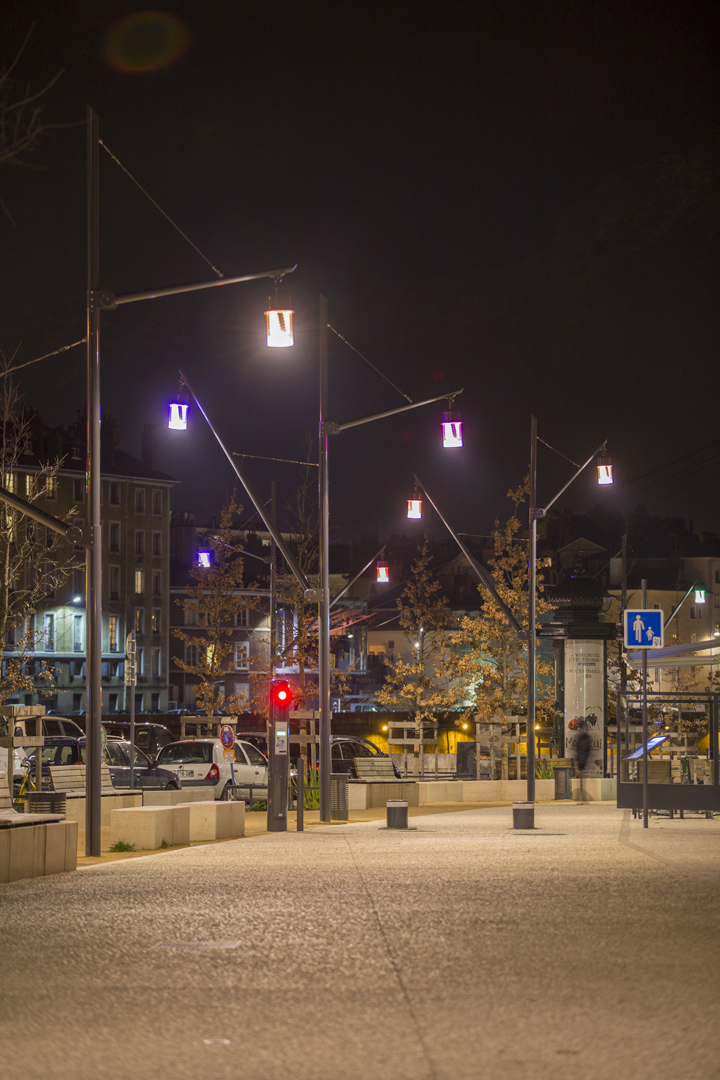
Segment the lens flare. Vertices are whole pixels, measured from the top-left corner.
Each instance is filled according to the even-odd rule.
[[[106,37],[102,52],[103,58],[110,67],[118,71],[129,73],[151,73],[166,67],[178,60],[188,48],[190,37],[187,27],[176,15],[160,11],[147,11],[130,15],[113,24]]]

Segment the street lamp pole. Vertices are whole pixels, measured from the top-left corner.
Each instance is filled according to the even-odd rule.
[[[535,415],[531,417],[529,518],[528,607],[528,660],[527,683],[527,730],[526,741],[527,763],[527,803],[535,803],[535,729],[537,682],[536,647],[536,603],[537,521],[545,516],[550,508],[593,460],[599,454],[605,450],[608,441],[603,442],[577,470],[570,479],[544,507],[537,506],[537,422]]]
[[[87,454],[86,473],[89,537],[86,559],[86,589],[87,593],[86,710],[87,759],[86,780],[86,855],[99,856],[101,846],[101,689],[102,635],[101,602],[102,595],[101,528],[100,318],[101,310],[114,310],[120,305],[158,297],[174,295],[269,277],[277,281],[296,268],[292,267],[229,278],[224,278],[122,295],[99,289],[99,118],[92,108],[87,109],[87,255],[88,277],[87,304]]]
[[[328,415],[328,301],[321,293],[319,300],[319,384],[320,388],[319,417],[319,542],[320,600],[318,616],[318,685],[320,713],[319,736],[319,772],[320,820],[329,822],[331,818],[331,786],[330,782],[331,756],[330,640],[329,549],[329,472],[328,447],[329,433],[326,427]]]
[[[86,728],[87,750],[86,775],[85,854],[99,857],[101,849],[101,777],[102,751],[101,733],[102,593],[101,530],[101,453],[99,308],[96,300],[99,287],[99,118],[88,106],[87,125],[87,353],[86,372],[87,394],[86,412],[87,434],[86,491],[88,510],[89,543],[86,548]]]
[[[439,401],[455,398],[462,390],[452,392],[347,422],[339,423],[328,420],[328,301],[321,293],[319,302],[320,336],[319,353],[320,375],[319,442],[319,503],[320,537],[320,605],[318,627],[319,696],[320,712],[319,738],[320,800],[320,821],[331,821],[330,792],[331,746],[330,648],[329,543],[329,436],[338,434],[344,430]]]

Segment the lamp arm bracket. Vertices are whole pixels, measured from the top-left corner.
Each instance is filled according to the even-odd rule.
[[[89,306],[91,309],[104,310],[115,310],[118,306],[117,298],[115,294],[106,290],[98,290],[89,292]]]
[[[546,514],[546,510],[541,507],[533,507],[531,510],[531,521],[535,521],[544,518]]]
[[[336,435],[340,433],[342,429],[340,425],[336,422],[330,421],[323,421],[321,429],[321,435],[326,436]]]

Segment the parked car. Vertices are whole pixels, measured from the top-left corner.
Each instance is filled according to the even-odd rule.
[[[177,737],[162,724],[140,721],[135,723],[135,745],[145,752],[150,758],[155,758],[163,746],[175,741]],[[130,723],[126,721],[116,721],[103,718],[102,724],[109,736],[113,736],[128,741],[130,736]]]
[[[213,791],[215,799],[227,799],[232,796],[232,783],[257,785],[257,791],[253,790],[253,797],[267,797],[268,772],[267,761],[263,754],[253,745],[244,741],[236,741],[231,757],[226,757],[226,752],[220,739],[208,737],[179,740],[163,747],[158,754],[158,765],[176,771],[184,787],[205,787]],[[240,792],[242,798],[249,802],[249,789]]]
[[[62,766],[86,763],[86,738],[56,737],[48,738],[42,750],[42,766]],[[135,747],[135,787],[140,788],[179,789],[182,785],[177,773],[171,770],[158,767],[143,751]],[[108,765],[113,785],[119,788],[128,788],[130,784],[130,744],[123,740],[108,738],[103,754],[103,760]],[[34,753],[29,760],[34,764]]]

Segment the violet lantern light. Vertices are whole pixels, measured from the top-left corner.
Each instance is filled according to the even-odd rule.
[[[177,401],[169,404],[168,428],[172,430],[186,431],[187,427],[189,406],[187,402]]]

